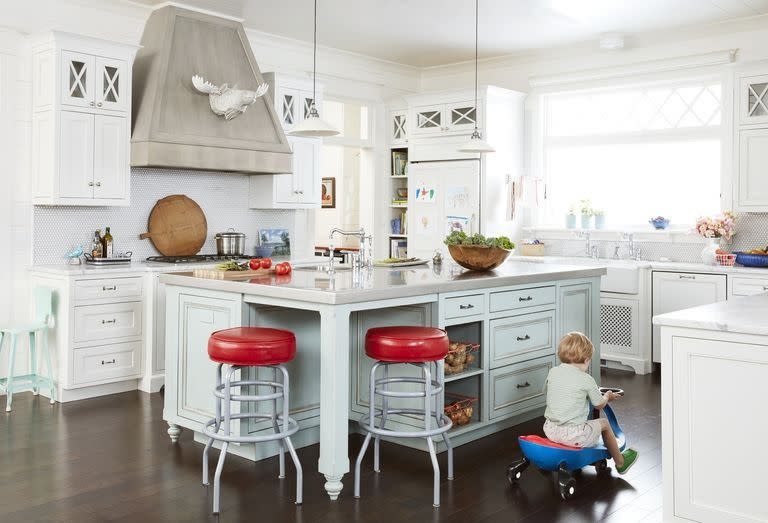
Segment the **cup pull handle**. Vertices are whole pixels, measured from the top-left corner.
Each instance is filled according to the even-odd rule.
[[[102,324],[114,324],[116,323],[116,319],[113,319],[109,320],[102,320]]]
[[[521,337],[519,335],[517,338],[517,341],[526,341],[530,339],[530,336],[527,334]]]
[[[116,290],[116,285],[112,285],[114,286],[103,286],[102,289],[104,291],[112,291]]]
[[[111,360],[106,360],[108,361],[102,360],[101,363],[102,365],[113,364],[117,363],[116,362],[116,359],[114,358]]]
[[[524,384],[518,384],[515,386],[519,389],[520,388],[525,388],[530,386],[530,383],[526,381]]]
[[[679,279],[686,279],[695,280],[696,278],[696,276],[690,275],[679,275]]]
[[[533,300],[533,298],[532,296],[529,296],[525,297],[520,297],[519,300],[520,302],[524,302]]]
[[[462,304],[458,306],[460,310],[464,310],[473,309],[474,307],[474,305],[470,304],[468,304],[464,305]]]

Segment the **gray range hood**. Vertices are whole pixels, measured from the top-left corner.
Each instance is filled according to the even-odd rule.
[[[133,70],[133,121],[131,155],[131,166],[239,172],[254,174],[292,173],[292,153],[273,106],[273,92],[259,97],[244,112],[231,119],[213,113],[208,97],[193,86],[192,77],[199,74],[212,84],[235,86],[239,89],[255,91],[264,83],[241,23],[235,21],[168,5],[152,12],[146,24]]]

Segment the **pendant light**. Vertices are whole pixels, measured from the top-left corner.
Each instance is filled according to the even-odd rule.
[[[317,0],[314,0],[314,29],[313,52],[313,97],[308,116],[299,124],[286,133],[293,136],[312,137],[325,137],[334,136],[340,134],[332,125],[321,119],[316,107],[316,68],[317,46]]]
[[[474,153],[486,153],[493,152],[496,150],[483,139],[477,125],[478,116],[480,112],[478,106],[478,98],[477,94],[478,90],[478,0],[475,0],[475,87],[475,124],[473,132],[469,140],[462,145],[458,150],[459,152]]]

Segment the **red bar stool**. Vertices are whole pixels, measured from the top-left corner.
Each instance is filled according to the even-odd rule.
[[[296,504],[302,504],[302,468],[290,438],[299,428],[297,422],[289,416],[289,375],[283,364],[292,360],[296,352],[296,342],[294,334],[290,331],[268,328],[240,327],[213,332],[208,341],[208,352],[210,359],[218,363],[214,395],[216,399],[216,417],[205,423],[203,431],[209,438],[203,453],[203,485],[209,485],[208,454],[214,441],[222,441],[222,446],[214,477],[213,513],[220,513],[220,479],[229,443],[259,443],[280,440],[279,456],[280,478],[285,478],[285,464],[284,453],[286,446],[295,465],[297,475],[296,494]],[[275,434],[248,436],[231,435],[230,426],[233,419],[254,419],[271,420]],[[272,381],[255,379],[251,380],[240,379],[233,381],[236,371],[254,367],[274,369]],[[250,409],[241,408],[239,413],[231,413],[231,402],[249,402],[254,406]],[[256,402],[272,401],[272,413],[259,413]],[[250,395],[243,392],[254,386],[256,395]],[[278,400],[282,400],[282,414],[278,414]],[[270,392],[263,394],[259,393],[259,388],[267,388]],[[282,376],[282,380],[278,380],[278,371]],[[232,388],[237,388],[237,394],[233,393]],[[229,367],[224,373],[224,364]]]
[[[444,385],[439,365],[448,353],[449,341],[445,331],[437,328],[410,326],[371,328],[366,332],[365,345],[366,354],[376,360],[370,373],[369,413],[359,421],[360,426],[367,434],[356,461],[355,472],[354,497],[360,498],[360,471],[361,463],[372,437],[374,437],[374,471],[379,472],[379,448],[381,436],[426,439],[434,471],[433,482],[433,506],[438,507],[440,503],[440,472],[433,440],[433,436],[441,435],[446,445],[448,456],[448,479],[453,480],[453,450],[447,433],[452,426],[452,422],[435,403],[443,391]],[[423,417],[425,429],[414,431],[385,429],[387,417],[393,414],[405,414]],[[389,366],[393,364],[410,364],[421,368],[421,377],[389,377]],[[415,399],[423,401],[423,408],[389,408],[389,398]],[[420,391],[391,390],[390,385],[403,383],[422,385]],[[376,372],[383,366],[383,377],[376,379]],[[381,396],[381,408],[376,408],[376,396]]]

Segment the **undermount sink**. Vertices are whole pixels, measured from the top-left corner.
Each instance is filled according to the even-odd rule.
[[[543,263],[556,263],[569,265],[600,266],[606,267],[607,273],[601,277],[601,291],[625,294],[638,294],[640,287],[640,268],[646,263],[641,261],[613,259],[606,259],[579,257],[560,257],[548,256],[546,257],[519,257],[514,259],[521,261],[527,261]]]

